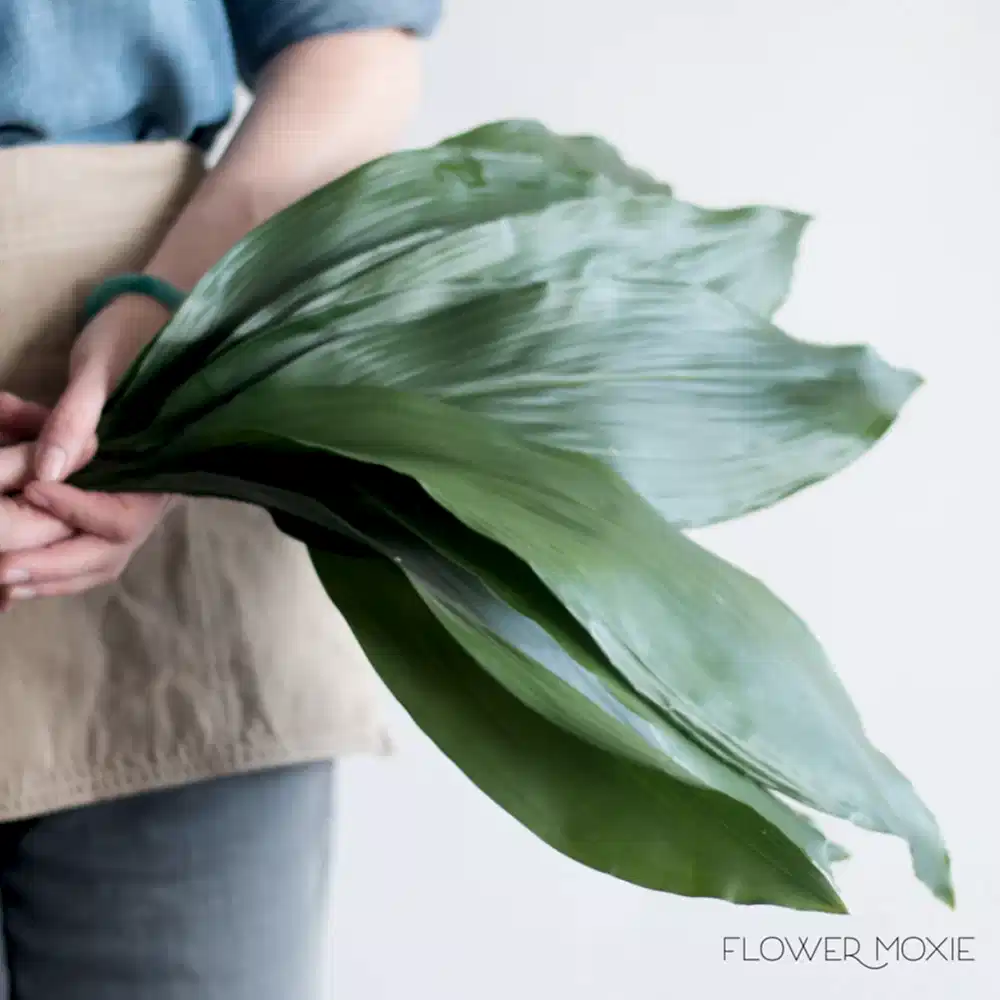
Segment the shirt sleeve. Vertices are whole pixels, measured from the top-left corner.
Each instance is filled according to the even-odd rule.
[[[258,75],[269,60],[288,46],[316,36],[379,28],[399,28],[424,38],[432,33],[441,18],[442,0],[225,0],[240,76],[251,89]]]

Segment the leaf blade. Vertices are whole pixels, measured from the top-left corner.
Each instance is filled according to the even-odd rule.
[[[368,388],[311,393],[300,387],[296,394],[257,390],[224,409],[213,425],[204,422],[197,445],[179,440],[177,447],[206,447],[226,437],[228,420],[240,435],[262,418],[300,440],[392,468],[421,482],[435,500],[476,531],[521,557],[586,629],[639,694],[684,717],[693,733],[701,733],[708,747],[728,746],[730,763],[757,780],[812,807],[909,841],[917,874],[941,899],[951,898],[950,867],[935,821],[903,776],[869,743],[855,709],[814,638],[792,612],[760,584],[682,536],[604,468],[582,458],[530,448],[495,425],[417,396]],[[363,421],[347,419],[350,412],[366,414]]]
[[[820,871],[801,853],[740,804],[598,751],[540,719],[464,658],[456,644],[441,642],[441,627],[417,597],[392,581],[389,571],[365,565],[372,578],[360,581],[357,566],[343,566],[316,552],[317,569],[335,604],[343,613],[383,679],[425,734],[485,793],[548,845],[587,866],[644,887],[690,896],[708,896],[748,905],[763,903],[827,912],[846,912],[842,902]],[[386,630],[380,623],[388,605],[398,628]],[[377,608],[365,601],[368,593],[382,595]]]

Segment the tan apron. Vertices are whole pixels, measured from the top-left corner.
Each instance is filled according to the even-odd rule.
[[[279,534],[265,511],[227,501],[204,499],[180,502],[116,583],[73,598],[41,598],[21,603],[0,617],[0,820],[9,820],[132,793],[275,765],[389,749],[378,708],[381,689],[361,650],[324,594],[303,546]],[[89,288],[106,276],[142,266],[202,175],[201,154],[178,141],[114,147],[28,147],[0,150],[0,387],[50,405],[63,387],[77,315]]]

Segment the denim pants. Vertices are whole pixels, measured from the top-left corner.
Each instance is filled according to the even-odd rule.
[[[333,819],[333,765],[324,762],[217,779],[170,790],[152,792],[21,821],[0,824],[0,999],[16,1000],[328,1000],[329,922]]]

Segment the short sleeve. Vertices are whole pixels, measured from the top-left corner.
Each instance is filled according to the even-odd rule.
[[[399,28],[424,38],[432,33],[441,17],[442,0],[225,0],[240,76],[251,88],[257,76],[270,59],[288,46],[316,36],[379,28]]]

